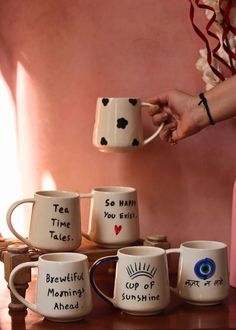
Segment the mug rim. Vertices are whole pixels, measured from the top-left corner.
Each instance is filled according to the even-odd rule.
[[[97,193],[105,193],[109,194],[111,193],[116,194],[121,193],[136,192],[136,189],[134,187],[120,186],[101,186],[99,187],[93,188],[93,191]]]
[[[148,246],[127,246],[129,247],[124,247],[119,249],[118,252],[118,254],[120,254],[124,256],[133,257],[139,257],[137,258],[144,257],[155,257],[159,256],[166,255],[166,253],[164,249],[158,247]],[[143,251],[145,251],[145,253],[141,253],[141,249]],[[136,250],[136,254],[135,252]]]
[[[39,260],[43,262],[50,263],[54,262],[59,263],[63,263],[63,264],[81,261],[87,260],[88,258],[85,254],[73,252],[54,252],[52,253],[46,253],[39,256]]]
[[[109,100],[111,99],[115,100],[113,99],[121,100],[125,100],[132,99],[141,100],[141,98],[140,97],[130,96],[120,96],[122,97],[116,96],[100,96],[96,99],[100,100],[103,99],[109,99]]]
[[[75,198],[79,197],[79,194],[76,192],[67,191],[61,190],[43,190],[35,192],[35,196],[38,196],[48,198],[66,198],[64,199],[71,198]]]
[[[224,242],[211,240],[191,240],[193,241],[188,241],[181,243],[181,246],[186,249],[197,250],[216,250],[224,248],[227,248],[227,246]]]

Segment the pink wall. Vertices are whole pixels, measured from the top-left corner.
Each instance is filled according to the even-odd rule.
[[[166,234],[174,247],[184,240],[199,239],[215,239],[229,242],[230,232],[232,189],[236,173],[236,123],[232,120],[207,129],[199,134],[184,141],[173,147],[164,143],[158,139],[143,149],[125,154],[103,154],[94,148],[91,141],[94,121],[96,98],[100,96],[137,96],[144,99],[170,88],[184,89],[192,94],[204,90],[200,72],[194,68],[199,55],[199,48],[204,46],[192,29],[189,19],[189,2],[185,0],[102,0],[43,0],[0,1],[0,31],[1,35],[0,68],[12,91],[17,114],[19,153],[24,196],[31,196],[35,190],[42,189],[41,180],[44,172],[49,170],[59,189],[87,192],[94,187],[104,185],[124,185],[136,187],[138,191],[141,228],[142,237],[155,233]],[[154,130],[150,118],[144,115],[146,135]],[[83,227],[87,226],[88,205],[82,203]]]

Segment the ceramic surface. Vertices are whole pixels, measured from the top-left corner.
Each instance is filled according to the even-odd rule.
[[[180,248],[174,249],[170,249],[166,251],[167,254],[176,253],[180,254],[179,260],[178,277],[177,288],[172,288],[172,290],[189,303],[197,305],[210,305],[217,304],[227,297],[229,288],[228,271],[228,266],[227,247],[224,243],[212,241],[189,241],[181,244]]]

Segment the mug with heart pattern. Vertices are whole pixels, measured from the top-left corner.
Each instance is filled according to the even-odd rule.
[[[93,143],[101,152],[122,152],[136,149],[145,145],[152,141],[156,137],[158,136],[163,126],[163,124],[157,128],[157,130],[149,137],[145,139],[143,135],[143,131],[142,114],[141,109],[144,107],[153,107],[154,105],[149,103],[143,102],[138,98],[128,97],[98,97],[97,102],[96,113],[93,134]]]
[[[94,188],[91,193],[85,194],[80,194],[80,198],[91,198],[88,234],[83,232],[82,235],[88,239],[93,241],[100,246],[110,248],[118,248],[136,242],[139,237],[139,218],[138,209],[137,190],[131,187],[109,186]]]

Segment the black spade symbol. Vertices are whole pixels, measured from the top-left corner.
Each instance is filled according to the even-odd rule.
[[[117,120],[117,128],[120,128],[125,129],[128,124],[128,121],[124,118],[123,117],[118,119]]]
[[[138,146],[139,145],[139,141],[136,139],[134,139],[132,143],[132,146]]]
[[[103,105],[105,106],[109,103],[109,99],[107,98],[103,98],[102,101]]]
[[[102,137],[100,142],[102,146],[103,145],[107,145],[108,143],[106,139],[104,138],[106,137]]]
[[[134,107],[137,103],[137,99],[133,98],[130,98],[129,100],[129,104],[130,102]]]

